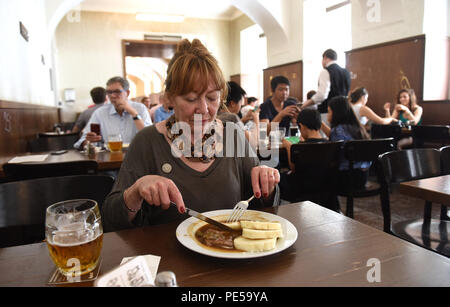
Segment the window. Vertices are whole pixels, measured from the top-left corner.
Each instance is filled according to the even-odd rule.
[[[306,93],[311,90],[317,90],[317,83],[319,74],[322,69],[321,62],[323,53],[326,49],[330,48],[336,51],[338,55],[338,63],[341,67],[345,67],[345,51],[351,50],[352,46],[351,15],[351,6],[350,1],[336,0],[316,1],[318,0],[305,0],[303,9],[304,13],[303,54],[303,80],[304,96],[306,101]]]
[[[256,24],[241,31],[240,36],[240,51],[241,73],[241,86],[247,93],[247,97],[256,96],[258,99],[261,104],[264,95],[263,80],[263,69],[267,67],[267,44],[266,39],[260,26]]]

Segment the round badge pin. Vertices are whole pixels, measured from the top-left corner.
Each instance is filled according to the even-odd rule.
[[[169,174],[172,170],[172,166],[168,163],[164,163],[162,166],[162,171],[167,174]]]

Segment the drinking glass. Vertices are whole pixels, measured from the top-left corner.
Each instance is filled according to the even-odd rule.
[[[46,214],[45,231],[47,244],[50,256],[58,269],[63,275],[72,277],[87,274],[95,269],[99,261],[102,245],[103,235],[103,231],[99,209],[96,201],[88,199],[76,199],[56,203],[47,208]]]
[[[285,137],[286,133],[286,128],[284,127],[280,127],[278,129],[279,139],[280,143]]]
[[[285,137],[286,132],[286,128],[284,127],[279,127],[278,129],[274,131],[274,135],[275,139],[274,139],[277,144],[281,144],[283,140]]]
[[[117,152],[122,151],[122,145],[123,147],[122,138],[120,134],[114,134],[108,136],[108,146],[111,152]]]

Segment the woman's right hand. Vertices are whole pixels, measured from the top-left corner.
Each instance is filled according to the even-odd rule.
[[[129,188],[124,193],[124,200],[128,208],[138,211],[141,207],[144,199],[149,205],[160,206],[165,210],[169,208],[170,202],[174,202],[177,206],[179,213],[185,213],[185,207],[181,193],[173,181],[165,177],[154,175],[148,175],[140,178]]]

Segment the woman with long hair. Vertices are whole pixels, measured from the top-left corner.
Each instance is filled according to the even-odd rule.
[[[406,124],[407,123],[411,125],[420,125],[422,118],[423,112],[423,108],[417,104],[417,98],[413,89],[403,89],[398,92],[396,100],[396,104],[393,111],[392,116],[390,113],[390,108],[391,104],[389,102],[385,104],[386,116],[390,116],[395,119],[397,119],[402,122]]]
[[[385,104],[386,116],[390,116],[395,119],[397,119],[406,125],[420,125],[422,121],[423,108],[417,104],[417,98],[413,89],[403,89],[398,92],[396,100],[396,104],[393,111],[392,116],[390,113],[390,108],[391,104],[389,102]],[[399,150],[403,149],[404,147],[409,146],[413,144],[413,137],[407,137],[402,139],[397,142],[397,146]]]
[[[386,117],[380,117],[369,107],[367,105],[369,95],[367,89],[362,87],[356,89],[351,93],[350,98],[351,106],[356,116],[362,125],[366,126],[369,122],[369,119],[373,123],[377,124],[384,125],[390,124],[398,120],[390,116]]]
[[[356,116],[347,98],[343,96],[337,96],[330,100],[328,104],[328,111],[327,118],[331,125],[331,130],[325,126],[324,132],[329,135],[329,141],[344,141],[366,139],[370,138],[367,132]],[[367,181],[368,171],[371,165],[371,162],[359,162],[355,163],[352,170],[349,169],[349,161],[345,159],[342,152],[339,167],[339,171],[338,190],[348,190],[348,184],[352,182],[356,185],[354,188],[363,188]]]

